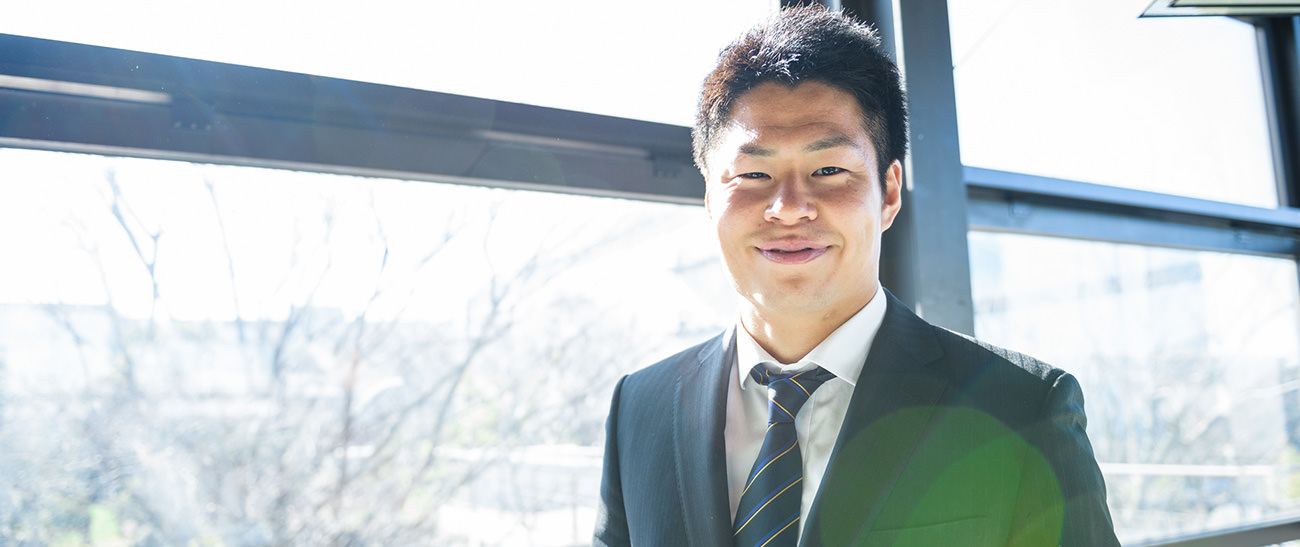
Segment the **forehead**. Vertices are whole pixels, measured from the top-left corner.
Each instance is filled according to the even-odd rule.
[[[715,153],[730,155],[772,155],[779,151],[793,149],[810,152],[845,146],[871,149],[871,141],[863,126],[861,110],[852,94],[820,82],[806,82],[792,88],[778,83],[765,83],[741,95],[734,104],[731,117],[723,128]]]
[[[802,83],[793,87],[771,82],[762,84],[741,95],[734,103],[729,125],[737,124],[772,127],[793,127],[816,123],[837,125],[841,124],[860,127],[862,122],[862,112],[853,94],[827,84],[815,81]]]

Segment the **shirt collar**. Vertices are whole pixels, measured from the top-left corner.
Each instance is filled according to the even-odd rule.
[[[748,373],[754,366],[763,363],[772,363],[780,372],[792,372],[806,370],[818,365],[831,372],[851,385],[855,386],[876,333],[881,325],[886,309],[886,303],[878,282],[876,292],[865,306],[829,335],[802,359],[792,364],[781,364],[756,342],[752,335],[739,323],[737,327],[737,365],[742,389],[746,388],[753,380]]]

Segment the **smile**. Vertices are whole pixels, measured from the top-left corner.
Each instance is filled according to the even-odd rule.
[[[820,247],[784,248],[770,248],[766,249],[762,248],[758,249],[761,255],[768,260],[776,263],[793,265],[807,263],[819,257],[827,252],[829,247]]]

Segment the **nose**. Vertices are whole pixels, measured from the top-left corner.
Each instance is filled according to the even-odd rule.
[[[800,177],[786,179],[775,186],[774,192],[764,213],[765,220],[790,225],[805,221],[815,220],[817,216],[817,208],[807,182]]]

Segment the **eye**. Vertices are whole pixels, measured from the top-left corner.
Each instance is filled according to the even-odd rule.
[[[811,174],[814,176],[829,176],[838,174],[846,171],[845,169],[837,167],[824,167],[816,170]]]
[[[736,178],[751,179],[756,179],[768,177],[765,173],[759,172],[749,172],[749,173],[738,174]]]

